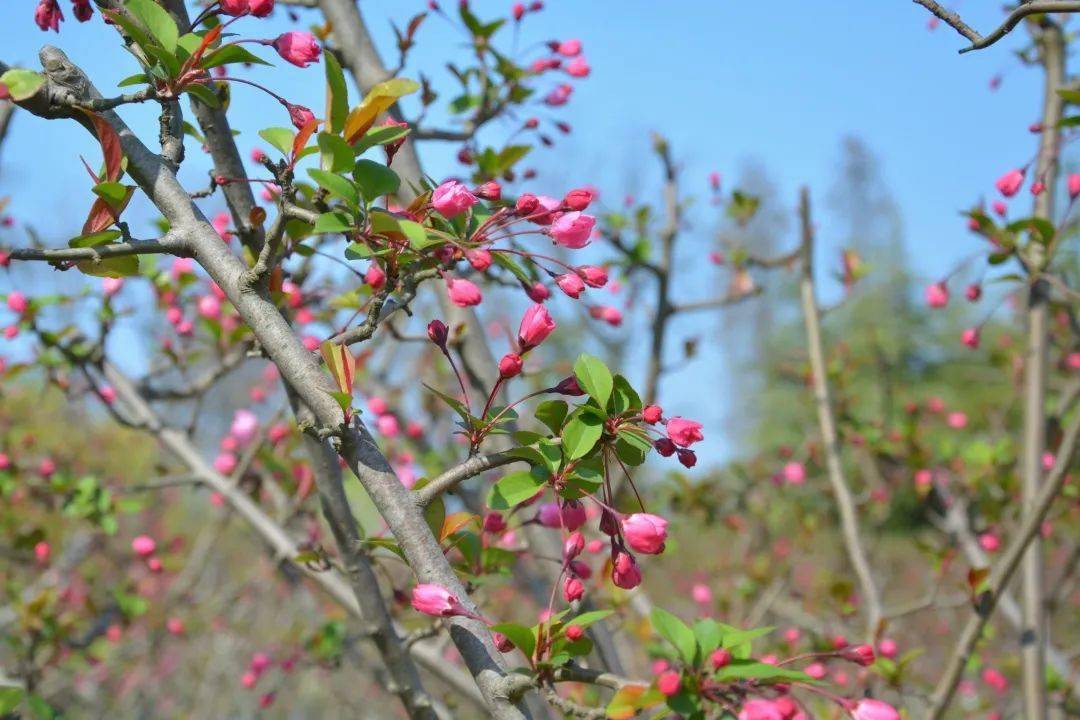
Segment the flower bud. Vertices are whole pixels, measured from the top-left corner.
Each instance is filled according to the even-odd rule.
[[[431,321],[428,325],[427,331],[429,339],[440,348],[445,349],[448,338],[448,327],[441,321],[436,319]]]
[[[531,214],[539,207],[539,201],[537,197],[530,193],[523,193],[517,200],[515,204],[515,213],[520,216],[526,216]]]
[[[501,359],[498,365],[501,379],[510,379],[520,374],[523,366],[523,361],[520,355],[516,353],[507,353]]]
[[[657,424],[662,418],[662,410],[659,406],[653,405],[649,405],[644,408],[642,412],[642,417],[645,422],[651,424]]]

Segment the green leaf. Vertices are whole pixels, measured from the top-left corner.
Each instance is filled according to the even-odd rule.
[[[562,433],[562,443],[563,453],[568,461],[582,457],[592,450],[602,435],[603,424],[601,420],[593,415],[577,414],[564,427]]]
[[[6,86],[11,97],[16,101],[23,101],[34,95],[45,82],[44,76],[31,70],[16,68],[11,68],[0,77],[0,83]]]
[[[618,457],[625,463],[631,466],[638,466],[644,463],[650,450],[653,448],[649,439],[633,429],[625,428],[619,431],[616,437],[615,448]]]
[[[104,200],[114,209],[127,200],[129,189],[124,184],[117,182],[103,182],[96,185],[92,188],[93,192]]]
[[[651,621],[653,628],[676,648],[683,661],[689,665],[694,664],[697,650],[697,642],[693,631],[680,619],[671,613],[657,606],[651,614]]]
[[[719,623],[711,618],[703,618],[694,623],[693,632],[703,657],[709,654],[721,646],[723,635],[723,631]]]
[[[313,234],[334,233],[349,233],[353,228],[352,220],[346,213],[340,212],[331,212],[321,214],[317,219],[312,230]]]
[[[736,657],[745,657],[749,656],[752,640],[770,633],[774,630],[773,626],[746,630],[737,630],[733,629],[725,632],[722,642],[722,646],[731,650]]]
[[[545,481],[528,471],[518,471],[505,476],[495,483],[490,490],[486,502],[491,509],[500,510],[509,509],[533,497],[542,488],[546,485]]]
[[[565,625],[576,625],[584,629],[595,623],[600,621],[613,614],[614,610],[597,610],[584,613],[570,620],[566,621]]]
[[[217,94],[209,88],[204,85],[198,84],[192,84],[185,87],[185,92],[189,94],[204,104],[212,108],[221,108],[221,101]]]
[[[359,202],[359,194],[356,185],[347,179],[339,175],[317,169],[309,169],[308,173],[315,182],[330,193],[342,199],[351,206],[357,206]]]
[[[513,623],[502,623],[491,626],[491,631],[501,633],[509,639],[511,643],[523,653],[527,657],[531,659],[535,650],[536,644],[536,634],[532,628],[527,627]]]
[[[345,127],[345,121],[349,111],[347,86],[341,67],[333,53],[324,53],[325,73],[327,84],[327,105],[326,116],[330,131],[338,136]]]
[[[718,670],[715,677],[718,682],[728,682],[736,680],[755,680],[766,683],[784,683],[795,682],[810,683],[814,682],[809,676],[800,671],[783,668],[751,660],[735,659],[728,665]]]
[[[361,158],[353,169],[353,177],[360,187],[362,194],[366,202],[371,202],[381,197],[397,192],[400,185],[400,179],[394,171],[379,163]]]
[[[104,259],[99,262],[88,260],[77,263],[76,267],[85,274],[96,277],[110,277],[114,278],[130,276],[139,274],[139,256],[124,256]]]
[[[80,236],[69,240],[69,247],[75,248],[90,247],[109,243],[121,237],[122,233],[118,230],[112,229]]]
[[[401,231],[407,238],[411,247],[416,250],[423,250],[433,245],[439,244],[443,241],[437,237],[429,236],[425,227],[417,222],[406,220],[399,220],[399,226]]]
[[[258,133],[261,137],[286,156],[291,155],[295,133],[290,129],[278,127],[262,129]]]
[[[536,408],[534,412],[535,417],[546,426],[555,434],[559,434],[568,413],[568,404],[562,400],[549,400],[539,404]]]
[[[117,84],[117,87],[126,87],[144,84],[146,84],[150,82],[149,78],[143,73],[139,73],[126,77]]]
[[[578,358],[574,365],[574,373],[581,387],[598,403],[601,408],[605,408],[612,392],[613,386],[613,376],[606,366],[599,358],[583,353]]]
[[[408,135],[412,131],[408,126],[392,125],[381,125],[369,129],[361,139],[357,141],[354,147],[355,154],[359,154],[376,145],[384,145],[398,140]]]
[[[614,375],[613,393],[611,403],[611,410],[613,414],[621,414],[631,410],[636,410],[641,408],[642,404],[639,396],[629,382],[621,375]]]
[[[166,10],[152,0],[126,0],[125,4],[130,13],[144,26],[163,48],[171,54],[175,54],[177,49],[179,34],[177,26]]]
[[[339,136],[326,133],[319,133],[317,141],[321,154],[321,168],[329,172],[340,173],[349,171],[354,166],[354,158],[353,149]]]
[[[24,695],[24,690],[19,687],[0,687],[0,716],[5,716],[15,710],[21,702]]]
[[[227,64],[238,63],[272,66],[273,65],[239,45],[226,45],[204,56],[198,67],[204,69],[209,69]]]

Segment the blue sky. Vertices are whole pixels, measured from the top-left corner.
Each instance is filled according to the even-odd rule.
[[[574,134],[536,163],[545,170],[536,189],[556,194],[587,181],[618,199],[628,187],[644,195],[657,186],[648,149],[648,132],[658,129],[672,141],[689,190],[704,195],[706,174],[713,169],[734,177],[742,161],[755,158],[766,167],[793,209],[797,188],[806,182],[823,196],[836,178],[841,138],[858,134],[877,155],[903,217],[907,247],[916,271],[932,279],[975,247],[957,212],[991,192],[993,180],[1005,170],[1028,162],[1036,145],[1026,126],[1036,119],[1041,90],[1038,72],[1020,67],[1011,52],[1021,43],[1022,30],[990,49],[958,56],[963,40],[947,26],[927,31],[928,13],[908,0],[877,0],[873,2],[780,0],[760,10],[757,2],[707,2],[657,3],[644,0],[548,0],[545,12],[529,16],[522,29],[522,46],[551,38],[580,37],[593,70],[558,117],[573,125]],[[23,116],[0,153],[0,197],[12,196],[11,212],[59,245],[75,232],[90,202],[89,184],[76,159],[81,152],[95,165],[98,157],[90,138],[73,124],[50,123]],[[106,93],[136,68],[99,22],[80,26],[69,17],[59,36],[39,32],[32,22],[33,0],[9,0],[0,5],[5,62],[35,67],[37,49],[47,41],[64,47]],[[447,53],[463,52],[460,35],[441,18],[428,18],[407,70],[423,69],[440,83]],[[288,124],[281,107],[249,88],[236,88],[233,120],[244,152],[259,143],[254,131],[263,126]],[[280,63],[275,69],[252,72],[291,100],[319,108],[323,91],[321,68],[302,70]],[[367,0],[361,5],[384,50],[393,46],[388,17],[402,24],[427,3],[411,0]],[[453,145],[425,148],[426,170],[435,177],[457,172]],[[1001,19],[993,3],[964,3],[957,8],[972,26],[988,31]],[[291,25],[281,13],[262,24],[248,19],[238,29],[272,36]],[[153,139],[153,108],[127,108],[122,114]],[[191,188],[201,187],[207,166],[195,151],[183,174]],[[510,2],[473,1],[481,16],[503,10]],[[7,231],[0,244],[24,244],[22,231]],[[1004,75],[1000,89],[991,93],[988,82],[996,74]],[[301,25],[316,21],[316,13],[301,11]],[[641,156],[642,178],[627,175]],[[828,238],[828,216],[821,218],[821,235]],[[493,128],[492,139],[507,130]]]

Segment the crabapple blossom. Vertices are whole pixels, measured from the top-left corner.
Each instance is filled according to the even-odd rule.
[[[690,420],[677,416],[669,419],[666,424],[666,428],[668,436],[676,445],[683,447],[689,447],[693,444],[703,440],[702,424],[696,421]]]
[[[866,698],[858,702],[852,712],[852,716],[853,720],[900,720],[900,715],[894,707],[882,701]]]
[[[321,48],[313,34],[301,31],[290,31],[282,34],[274,40],[269,42],[283,59],[292,64],[305,69],[309,64],[317,62],[321,54]]]
[[[667,534],[668,521],[661,517],[647,513],[634,513],[622,519],[623,533],[627,543],[633,550],[646,554],[659,554],[663,552]]]
[[[559,215],[553,219],[549,231],[552,238],[559,244],[570,249],[579,249],[585,247],[588,243],[595,224],[595,218],[579,211],[570,211]]]
[[[1025,176],[1025,170],[1021,169],[1015,169],[1007,172],[1003,175],[995,182],[995,186],[1001,194],[1007,197],[1012,197],[1019,191],[1023,184]]]
[[[477,197],[463,184],[453,179],[440,184],[433,192],[431,201],[434,208],[446,218],[452,219],[477,203]]]
[[[538,346],[556,329],[556,323],[542,304],[536,303],[526,310],[518,329],[518,340],[523,352]]]
[[[482,300],[482,295],[480,289],[473,283],[467,280],[456,278],[447,278],[446,281],[447,292],[451,302],[460,307],[468,307],[478,305]]]

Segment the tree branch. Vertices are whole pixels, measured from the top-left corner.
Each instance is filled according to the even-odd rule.
[[[488,470],[515,462],[523,462],[525,459],[504,453],[494,453],[486,455],[477,455],[469,458],[456,467],[447,470],[413,493],[414,499],[419,507],[424,508],[441,495],[452,490],[461,483]]]
[[[11,250],[9,259],[21,261],[44,261],[52,264],[75,263],[88,261],[95,262],[111,258],[148,254],[169,254],[179,256],[191,256],[191,250],[182,237],[171,233],[162,238],[154,240],[134,240],[93,247],[49,249],[25,248]]]
[[[924,7],[972,43],[969,47],[959,50],[961,54],[991,46],[1008,34],[1026,17],[1037,14],[1071,13],[1080,11],[1080,0],[1038,0],[1022,2],[1010,12],[1003,23],[985,37],[969,26],[954,12],[948,10],[934,0],[912,0],[916,3]]]
[[[815,400],[829,478],[841,520],[841,527],[846,551],[860,584],[867,621],[867,638],[872,641],[878,629],[882,613],[882,605],[879,591],[873,578],[860,537],[854,502],[841,465],[836,425],[830,398],[813,273],[813,255],[814,237],[810,211],[809,190],[802,188],[800,200],[800,220],[802,236],[802,268],[801,297],[807,335],[808,351],[812,373]]]

